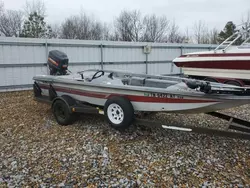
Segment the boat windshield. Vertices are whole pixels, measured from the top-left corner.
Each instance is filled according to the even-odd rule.
[[[102,70],[91,69],[89,70],[88,70],[77,72],[78,75],[81,75],[81,78],[82,80],[91,81],[94,79],[100,78],[101,77],[107,74],[106,73],[106,72]]]
[[[87,70],[80,73],[83,74],[84,77],[91,77],[99,70]]]

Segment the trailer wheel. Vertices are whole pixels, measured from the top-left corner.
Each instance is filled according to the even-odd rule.
[[[74,116],[74,114],[71,114],[67,104],[62,100],[56,100],[53,105],[53,108],[52,106],[54,116],[58,124],[62,125],[66,126],[64,125],[69,125],[73,123],[75,119]]]
[[[239,81],[229,80],[231,81],[226,81],[225,84],[227,84],[237,86],[241,86],[243,85],[238,82]]]
[[[208,77],[207,77],[203,80],[209,82],[214,82],[218,83],[218,81],[216,79]]]
[[[134,111],[133,107],[131,103],[128,99],[121,97],[113,97],[109,99],[108,99],[105,104],[104,107],[104,113],[107,120],[112,127],[118,130],[123,130],[128,128],[132,123],[134,119]]]

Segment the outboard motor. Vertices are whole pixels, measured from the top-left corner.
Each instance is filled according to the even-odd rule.
[[[48,64],[50,72],[50,75],[65,75],[67,74],[68,64],[69,59],[68,59],[67,55],[63,52],[57,50],[53,50],[49,52],[47,64]]]

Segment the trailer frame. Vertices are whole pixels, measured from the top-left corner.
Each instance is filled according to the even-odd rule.
[[[237,139],[250,140],[250,121],[249,121],[236,117],[222,113],[218,112],[209,112],[211,113],[206,113],[206,114],[228,121],[228,125],[226,129],[222,130],[204,127],[186,126],[170,126],[163,122],[147,120],[138,117],[134,119],[133,124],[138,125],[143,125],[150,128],[161,128],[165,130],[167,129],[187,132],[191,132],[210,135],[214,135],[224,137],[233,138]],[[80,103],[76,103],[72,105],[68,105],[69,109],[71,113],[78,113],[93,114],[104,115],[103,109],[99,107],[91,105]],[[34,100],[52,105],[54,100],[62,100],[61,97],[56,97],[52,100],[48,97],[40,96],[36,96],[35,95]]]

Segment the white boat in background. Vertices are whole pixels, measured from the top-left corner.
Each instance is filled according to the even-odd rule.
[[[243,30],[235,33],[219,45],[215,50],[211,51],[200,52],[188,53],[181,56],[173,60],[176,66],[182,68],[184,74],[192,78],[205,79],[211,81],[229,84],[241,86],[246,85],[250,85],[250,28],[247,30]],[[249,36],[239,45],[233,45],[236,43],[243,37],[241,36]]]

